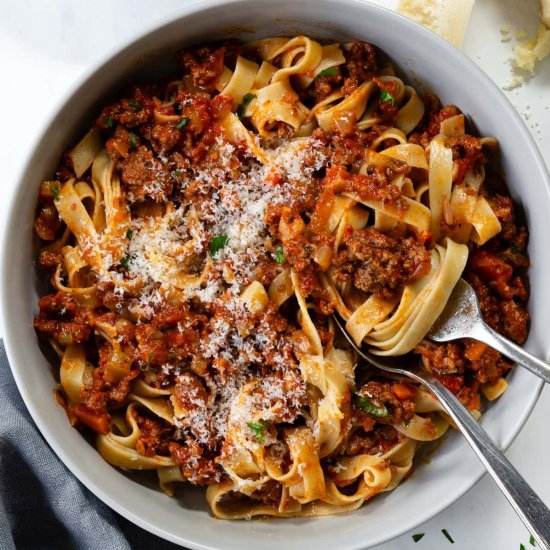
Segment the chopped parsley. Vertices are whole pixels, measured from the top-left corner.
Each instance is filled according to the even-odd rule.
[[[169,360],[173,360],[176,359],[177,356],[176,355],[174,352],[168,352],[167,357]]]
[[[129,102],[129,106],[135,110],[137,112],[141,111],[143,108],[142,104],[138,101],[137,100],[133,100]]]
[[[362,411],[377,417],[387,418],[392,416],[388,410],[385,405],[378,406],[373,403],[370,399],[357,393],[355,395],[355,405]]]
[[[286,262],[286,260],[284,256],[284,252],[283,247],[279,245],[276,249],[275,252],[275,261],[280,264],[282,264]]]
[[[137,138],[136,136],[132,131],[129,136],[129,139],[130,147],[133,151],[137,150]]]
[[[189,118],[185,117],[182,117],[178,123],[173,126],[177,129],[182,129],[186,127],[189,122]]]
[[[114,123],[111,117],[105,117],[104,119],[104,123],[106,127],[112,129],[114,125]]]
[[[526,550],[525,545],[521,543],[520,546],[520,550]]]
[[[150,365],[151,362],[154,357],[154,352],[151,352],[148,356],[146,362],[147,365]]]
[[[58,182],[55,182],[52,188],[52,193],[55,201],[59,200],[59,193],[60,191]]]
[[[127,239],[131,239],[133,235],[133,231],[130,229],[128,229],[126,233],[126,235]]]
[[[224,248],[229,240],[228,236],[224,234],[211,238],[210,243],[210,256],[213,257],[222,249]]]
[[[265,421],[261,420],[260,421],[259,423],[248,422],[247,425],[255,434],[256,439],[259,443],[263,443],[264,439],[263,431],[268,427],[269,423]]]
[[[325,76],[331,76],[339,74],[337,68],[333,67],[331,68],[327,68],[321,71],[314,79],[318,79]]]
[[[128,269],[131,260],[131,256],[129,254],[125,254],[127,255],[120,261],[120,267],[124,269]]]
[[[236,114],[239,119],[242,119],[244,116],[247,108],[251,101],[255,98],[256,98],[256,95],[252,93],[248,93],[243,96],[241,104],[238,105],[237,109]]]
[[[175,178],[179,177],[183,175],[183,172],[182,172],[178,170],[175,170],[171,172],[172,177],[176,177]]]
[[[532,546],[535,546],[536,545],[534,536],[532,535],[530,535],[530,537],[529,541]]]
[[[447,539],[450,543],[454,544],[454,541],[446,529],[442,529],[441,531],[442,533]]]
[[[425,534],[423,533],[420,533],[412,535],[412,538],[415,543],[419,542],[424,536]]]
[[[380,100],[383,104],[384,103],[390,102],[392,107],[395,105],[395,98],[386,90],[381,90],[380,96]]]

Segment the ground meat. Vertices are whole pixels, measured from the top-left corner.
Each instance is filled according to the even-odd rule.
[[[149,139],[155,152],[163,155],[172,150],[179,142],[181,135],[181,131],[175,127],[174,123],[157,123],[152,126],[149,135]]]
[[[155,107],[155,103],[151,94],[155,90],[149,90],[138,87],[134,87],[130,97],[124,98],[105,107],[95,123],[102,128],[108,128],[114,123],[118,122],[122,125],[131,128],[147,123],[152,119]],[[109,126],[106,121],[110,121]]]
[[[427,131],[430,135],[432,137],[440,133],[440,126],[443,121],[458,115],[462,113],[459,108],[453,105],[449,105],[442,107],[437,97],[432,94],[427,94],[424,100],[427,107],[426,113],[427,117]]]
[[[60,344],[64,346],[74,344],[78,344],[86,342],[90,336],[90,328],[85,324],[77,322],[67,322],[44,319],[38,317],[34,321],[34,328],[44,336],[51,337]]]
[[[164,422],[158,418],[152,418],[136,413],[135,418],[140,430],[140,434],[137,439],[136,444],[136,449],[138,453],[144,456],[151,457],[158,455],[164,455],[168,454],[168,439],[170,435],[171,428]]]
[[[91,331],[87,323],[86,315],[84,311],[80,310],[70,294],[65,292],[57,292],[57,293],[44,296],[40,299],[38,303],[40,311],[34,322],[35,329],[42,335],[53,339],[63,346],[84,343],[89,339]]]
[[[184,74],[192,76],[194,85],[201,89],[214,92],[216,83],[223,71],[225,48],[211,45],[188,48],[181,53],[180,61]]]
[[[511,339],[517,343],[522,344],[527,340],[528,332],[527,328],[529,320],[529,315],[525,309],[513,300],[507,300],[502,302],[501,308],[504,315],[503,322],[504,333]]]
[[[481,165],[485,162],[485,156],[483,152],[480,138],[465,134],[449,138],[446,146],[452,149],[454,166],[453,183],[458,184],[462,183],[467,172]]]
[[[340,73],[335,75],[319,76],[313,80],[313,85],[308,89],[310,97],[312,97],[314,104],[318,103],[324,100],[340,88],[344,80],[343,76]]]
[[[424,367],[433,374],[466,405],[472,408],[480,408],[478,389],[479,384],[494,383],[511,369],[512,365],[498,352],[480,342],[468,338],[450,343],[438,344],[424,340],[413,352],[420,354]]]
[[[376,77],[373,79],[381,91],[378,103],[378,109],[375,114],[376,116],[381,118],[384,123],[392,123],[399,111],[400,107],[396,102],[395,99],[390,99],[396,97],[398,89],[398,85],[397,82],[392,80],[388,81],[384,81]],[[383,96],[383,92],[387,92]]]
[[[140,375],[140,369],[136,367],[130,368],[127,373],[117,380],[112,379],[109,364],[111,359],[112,345],[106,342],[99,350],[99,359],[98,366],[92,371],[92,380],[90,384],[82,388],[81,393],[81,405],[98,415],[106,415],[108,408],[113,408],[120,407],[126,400],[130,392],[132,381]]]
[[[208,399],[208,393],[200,377],[192,372],[186,372],[178,376],[174,390],[174,398],[179,409],[183,411],[185,416],[188,416],[191,412],[204,409],[206,408]]]
[[[485,282],[502,298],[506,300],[510,300],[517,296],[521,301],[526,301],[528,296],[527,291],[523,282],[519,276],[513,278],[514,272],[513,266],[499,255],[494,254],[489,252],[485,249],[477,249],[470,257],[468,266],[470,271],[479,276],[481,280]]]
[[[430,266],[430,257],[428,251],[412,237],[396,239],[382,233],[373,228],[355,230],[348,228],[344,234],[343,242],[345,249],[338,254],[333,262],[336,267],[335,277],[340,280],[353,283],[356,288],[368,293],[374,293],[388,297],[396,290],[417,277],[428,273]]]
[[[440,126],[442,121],[457,115],[461,114],[460,109],[453,105],[449,105],[442,107],[438,97],[431,93],[428,93],[422,98],[425,105],[425,114],[422,120],[414,132],[409,135],[409,142],[422,145],[424,148],[428,146],[432,138],[436,135],[440,133]]]
[[[54,241],[57,237],[57,233],[61,226],[61,221],[57,211],[51,199],[41,202],[38,212],[38,214],[34,222],[34,228],[36,233],[42,240],[49,241]]]
[[[284,250],[284,256],[286,260],[295,272],[302,272],[310,265],[314,247],[305,236],[300,235],[285,241]]]
[[[172,458],[182,469],[182,475],[195,485],[206,485],[219,480],[221,475],[220,467],[211,459],[207,457],[205,451],[198,442],[194,441],[191,437],[187,437],[185,446],[175,442],[169,442],[169,451]]]
[[[351,171],[358,171],[361,166],[364,162],[365,154],[365,149],[371,146],[372,144],[387,127],[376,125],[365,131],[356,130],[343,136],[340,132],[326,132],[320,128],[314,131],[313,136],[324,144],[328,153],[332,154],[332,163],[339,166],[345,166]]]
[[[416,348],[415,352],[421,354],[424,367],[437,376],[454,375],[461,375],[464,373],[465,363],[463,356],[463,348],[459,343],[453,342],[440,345],[429,342],[424,342]]]
[[[401,192],[398,187],[391,183],[388,183],[388,175],[386,169],[377,165],[371,170],[367,169],[367,175],[358,174],[354,175],[349,186],[350,191],[356,193],[361,199],[368,200],[380,201],[386,204],[391,203],[395,204],[400,209],[404,210],[408,207],[402,199]]]
[[[367,431],[360,429],[353,433],[353,434],[347,442],[345,446],[345,456],[356,456],[362,454],[380,455],[387,452],[399,442],[399,433],[393,426],[387,425],[373,424],[373,427]]]
[[[43,250],[40,254],[38,262],[41,268],[53,270],[62,262],[62,257],[59,253],[47,250]]]
[[[282,484],[273,479],[268,480],[259,490],[252,493],[251,498],[255,500],[259,500],[263,504],[277,508],[281,502],[282,492]]]
[[[375,418],[377,423],[388,424],[395,424],[410,419],[414,413],[414,403],[412,400],[413,395],[411,393],[411,399],[399,399],[394,390],[391,383],[374,381],[368,381],[357,393],[357,395],[365,398],[375,407],[381,409],[386,408],[386,414],[374,415],[365,410],[362,410],[360,398],[353,401],[354,413],[359,417],[364,414],[369,414]]]
[[[502,225],[501,233],[497,237],[499,244],[502,240],[513,247],[514,251],[523,253],[526,249],[528,236],[525,227],[517,223],[514,210],[514,205],[511,197],[498,194],[487,194],[486,197],[492,209]],[[527,263],[524,267],[528,266],[528,259],[525,263],[525,257],[522,261],[523,264]]]
[[[146,146],[142,145],[134,151],[129,152],[128,156],[117,163],[117,168],[120,170],[122,182],[128,187],[129,193],[128,197],[134,202],[148,196],[155,200],[162,201],[171,193],[173,184],[169,173],[167,173],[163,165],[152,153]]]
[[[345,78],[342,90],[345,95],[351,94],[361,84],[372,79],[378,70],[377,56],[375,47],[365,42],[359,41],[353,41],[343,44],[342,48],[346,61],[343,67],[343,73]]]
[[[493,328],[519,344],[524,343],[527,337],[529,317],[524,305],[528,297],[528,292],[519,276],[513,277],[514,273],[513,267],[500,257],[483,249],[479,249],[472,254],[464,274],[465,279],[471,284],[477,295],[482,314],[486,322]]]

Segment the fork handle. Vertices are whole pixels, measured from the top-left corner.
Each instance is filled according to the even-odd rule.
[[[546,362],[532,355],[516,344],[506,338],[494,330],[485,323],[482,325],[476,326],[472,334],[472,337],[479,340],[495,349],[519,365],[530,371],[542,379],[547,383],[550,383],[550,365]]]
[[[478,423],[471,414],[449,390],[441,382],[430,376],[422,381],[438,399],[443,407],[453,420],[508,500],[520,518],[535,538],[541,549],[550,550],[550,511],[547,507],[504,455],[488,434]]]

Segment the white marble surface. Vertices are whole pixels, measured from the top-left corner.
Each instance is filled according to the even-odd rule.
[[[114,0],[48,0],[19,0],[3,3],[0,21],[0,101],[2,116],[2,129],[0,133],[0,164],[2,171],[0,178],[0,223],[4,217],[12,188],[28,150],[49,111],[54,108],[68,87],[105,54],[127,41],[145,27],[179,9],[185,0]],[[486,550],[519,549],[521,543],[530,549],[528,533],[491,480],[486,477],[461,499],[442,513],[410,533],[377,548],[381,550],[416,548],[426,550],[438,550],[451,544],[440,533],[445,527],[455,540],[454,550],[470,550],[482,548]],[[510,56],[512,44],[501,42],[500,29],[502,25],[533,30],[537,23],[537,0],[477,0],[463,50],[501,86],[509,79],[509,68],[505,60]],[[550,441],[547,420],[550,416],[550,389],[545,388],[533,413],[507,455],[546,502],[550,506]],[[526,121],[550,166],[550,58],[539,67],[539,74],[526,85],[507,94]],[[397,0],[375,0],[374,3],[393,8]],[[411,537],[412,533],[425,533],[424,538],[415,545]]]

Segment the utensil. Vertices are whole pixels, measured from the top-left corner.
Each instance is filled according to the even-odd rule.
[[[487,325],[482,317],[478,301],[474,289],[461,277],[453,290],[445,308],[426,336],[436,342],[444,342],[467,337],[483,342],[541,378],[546,382],[550,384],[550,365],[544,361],[532,355],[516,344],[506,338]]]
[[[456,425],[504,494],[520,518],[534,536],[541,548],[550,550],[550,511],[501,451],[488,434],[456,397],[455,395],[430,373],[422,369],[409,370],[407,363],[411,363],[405,356],[395,357],[378,356],[360,349],[354,342],[335,314],[333,318],[337,326],[353,348],[366,362],[381,370],[410,378],[426,387],[439,401]],[[472,315],[467,315],[465,319],[470,319]]]

